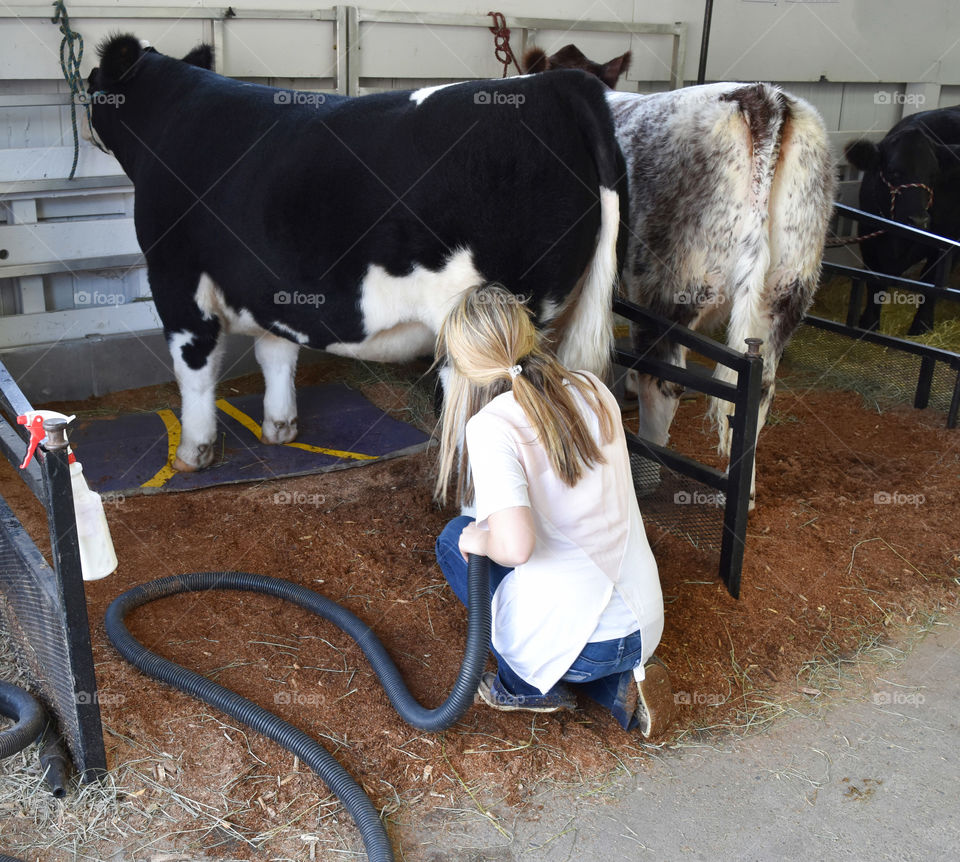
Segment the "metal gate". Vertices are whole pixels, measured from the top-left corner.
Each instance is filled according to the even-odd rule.
[[[16,417],[33,409],[2,364],[0,368],[0,448],[44,507],[47,515],[51,547],[52,569],[4,499],[0,496],[0,590],[5,598],[6,622],[19,659],[25,667],[33,691],[56,720],[83,782],[97,779],[106,773],[106,763],[80,558],[66,445],[40,447],[26,470],[18,470],[27,444],[24,426],[16,425]]]
[[[724,472],[628,432],[627,437],[635,486],[645,520],[698,546],[719,551],[719,574],[733,598],[739,598],[761,390],[762,364],[759,339],[748,339],[748,353],[739,353],[671,320],[626,300],[617,299],[614,303],[615,313],[654,332],[658,338],[676,343],[701,356],[736,372],[736,384],[716,380],[708,371],[697,367],[683,368],[627,350],[615,350],[615,362],[622,367],[648,373],[699,392],[731,402],[735,412],[729,418],[732,434],[729,468]]]
[[[877,230],[936,249],[941,255],[933,276],[936,283],[923,282],[826,261],[822,264],[824,272],[849,277],[851,281],[846,320],[842,322],[809,315],[805,317],[804,323],[818,330],[814,338],[805,335],[806,350],[791,344],[791,360],[799,354],[805,360],[816,363],[819,346],[834,338],[853,339],[861,343],[852,349],[869,351],[873,361],[880,365],[884,374],[901,380],[914,391],[913,404],[918,410],[930,406],[932,394],[937,405],[947,412],[947,428],[956,428],[960,401],[960,354],[902,338],[863,329],[857,325],[861,307],[870,284],[886,284],[923,295],[927,301],[946,300],[960,302],[960,291],[947,285],[952,265],[960,248],[960,243],[838,203],[834,205],[837,216],[855,221],[859,230]]]

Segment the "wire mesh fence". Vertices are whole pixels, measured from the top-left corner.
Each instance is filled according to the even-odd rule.
[[[857,392],[866,400],[880,407],[914,403],[923,358],[918,355],[810,326],[803,326],[795,333],[784,354],[785,367],[802,385],[818,388],[836,388]],[[950,407],[957,381],[957,370],[938,361],[934,367],[928,404],[930,408],[946,413]]]
[[[721,553],[726,497],[724,493],[639,454],[631,452],[630,461],[634,484],[645,523],[690,542],[695,548]]]

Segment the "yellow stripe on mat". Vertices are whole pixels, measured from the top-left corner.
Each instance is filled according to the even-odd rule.
[[[177,473],[172,466],[180,440],[181,432],[181,425],[174,412],[169,409],[162,409],[156,412],[166,427],[168,442],[168,456],[167,463],[149,480],[140,486],[158,488],[162,486]]]
[[[235,407],[226,400],[221,398],[216,400],[216,406],[222,411],[237,421],[255,435],[259,440],[262,436],[262,427],[249,416]],[[284,445],[310,452],[358,460],[375,460],[378,456],[346,451],[325,448],[297,442],[291,442]]]

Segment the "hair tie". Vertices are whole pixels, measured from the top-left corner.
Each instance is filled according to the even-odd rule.
[[[515,380],[517,376],[521,374],[522,368],[518,363],[508,368],[507,370],[512,380]]]

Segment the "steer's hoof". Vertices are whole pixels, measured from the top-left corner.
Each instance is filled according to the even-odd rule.
[[[265,421],[262,427],[261,440],[264,444],[273,445],[288,443],[296,439],[298,431],[297,418],[287,421]]]
[[[193,465],[188,463],[178,456],[173,459],[172,465],[173,469],[179,472],[195,472],[200,469],[197,465]]]
[[[181,447],[179,448],[172,465],[175,470],[182,472],[195,472],[209,466],[213,461],[215,453],[214,444],[199,444],[194,451],[191,447]],[[195,454],[196,458],[189,461],[180,455],[184,450],[186,448],[188,455]]]

